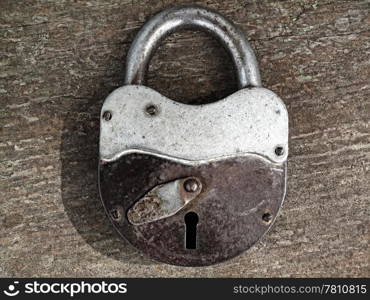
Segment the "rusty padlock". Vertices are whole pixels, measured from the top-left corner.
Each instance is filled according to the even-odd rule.
[[[282,100],[275,93],[261,87],[258,65],[254,53],[241,31],[225,18],[214,11],[197,6],[183,6],[163,11],[148,21],[137,35],[128,53],[125,85],[112,92],[104,102],[101,114],[99,186],[101,197],[108,215],[118,232],[133,245],[152,258],[166,263],[187,266],[211,265],[237,256],[257,242],[272,225],[285,197],[288,148],[288,113]],[[152,89],[143,85],[148,64],[153,52],[164,37],[178,29],[191,28],[203,29],[219,40],[231,55],[237,74],[239,90],[226,98],[206,105],[187,105],[170,100]]]

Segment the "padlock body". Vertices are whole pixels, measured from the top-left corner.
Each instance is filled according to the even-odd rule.
[[[113,92],[104,103],[102,111],[100,146],[99,182],[101,197],[108,215],[118,232],[133,245],[154,259],[175,265],[198,266],[214,264],[236,256],[256,243],[272,225],[284,200],[286,185],[286,163],[288,152],[288,116],[283,102],[271,91],[261,88],[244,89],[218,102],[199,106],[185,105],[168,99],[151,89],[143,86],[125,86]],[[127,212],[152,188],[185,177],[196,177],[202,182],[202,190],[196,198],[168,217],[141,224],[131,224]],[[191,212],[197,214],[196,235],[196,246],[190,249],[186,245],[187,233],[186,215]],[[112,119],[105,120],[103,116],[109,110]],[[282,147],[283,153],[276,154],[276,147]]]

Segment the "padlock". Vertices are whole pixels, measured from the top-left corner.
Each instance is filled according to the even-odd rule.
[[[134,246],[153,259],[170,264],[186,266],[203,266],[218,263],[237,256],[257,242],[271,227],[283,203],[286,189],[288,144],[288,113],[282,100],[270,90],[262,88],[257,62],[253,51],[241,31],[230,21],[213,10],[197,6],[181,6],[163,11],[148,21],[135,38],[128,53],[125,78],[125,85],[112,92],[104,102],[101,113],[99,180],[100,195],[107,213],[117,231]],[[143,85],[150,58],[162,39],[177,29],[194,28],[204,30],[220,41],[232,58],[236,70],[239,90],[224,99],[206,105],[187,105],[169,99],[152,89]]]

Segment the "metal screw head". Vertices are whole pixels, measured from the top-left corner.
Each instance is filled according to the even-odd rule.
[[[196,179],[192,178],[188,178],[190,179],[186,179],[183,185],[186,192],[192,193],[197,192],[200,187],[200,185],[199,183]]]
[[[270,223],[272,221],[273,217],[271,213],[267,212],[262,215],[262,220],[267,223]]]
[[[114,207],[110,212],[110,214],[113,220],[117,222],[121,221],[123,216],[123,208],[118,206],[116,207]]]
[[[146,113],[150,116],[154,116],[158,114],[158,107],[156,105],[150,104],[148,105],[147,105],[145,109]]]
[[[275,149],[275,154],[278,156],[282,156],[284,153],[284,148],[281,146],[277,146]]]
[[[112,116],[112,113],[110,111],[106,111],[103,113],[103,117],[105,121],[107,121],[111,120]]]

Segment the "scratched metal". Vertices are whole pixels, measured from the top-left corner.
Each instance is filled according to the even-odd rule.
[[[229,20],[215,11],[195,5],[184,5],[165,10],[152,17],[142,28],[137,35],[131,46],[127,56],[125,80],[125,85],[142,85],[145,81],[145,77],[149,62],[155,49],[157,49],[160,43],[165,37],[178,30],[192,28],[203,30],[215,37],[225,48],[229,53],[234,63],[235,70],[237,74],[238,85],[239,89],[251,86],[257,87],[261,86],[261,79],[257,61],[253,51],[243,32]]]
[[[242,32],[228,20],[214,11],[197,6],[186,5],[163,11],[148,21],[137,35],[128,53],[124,86],[114,91],[105,101],[101,112],[100,155],[100,194],[106,210],[118,232],[136,247],[154,259],[171,264],[189,266],[200,266],[218,263],[236,256],[256,243],[272,224],[284,199],[286,184],[286,164],[288,153],[288,115],[284,104],[279,97],[270,91],[262,88],[258,66],[254,53]],[[212,104],[193,106],[181,104],[166,98],[153,90],[143,86],[148,63],[154,51],[162,39],[177,29],[192,27],[202,29],[217,38],[230,54],[235,66],[239,91],[222,100]],[[158,190],[172,182],[188,177],[198,178],[203,189],[188,203],[175,195],[174,199],[166,199],[164,207],[159,206]],[[191,211],[198,220],[195,231],[190,229],[184,218]],[[196,241],[188,242],[186,227],[191,232],[196,232]],[[180,203],[175,210],[169,211],[166,207],[172,201]]]
[[[228,156],[241,156],[245,153],[257,153],[268,158],[274,162],[284,162],[288,156],[288,113],[282,100],[273,92],[264,88],[248,88],[242,89],[227,97],[216,102],[203,105],[186,105],[169,99],[152,89],[144,86],[135,86],[131,85],[119,88],[112,92],[104,102],[101,113],[100,140],[100,159],[110,161],[131,152],[145,151],[184,160],[195,161],[208,160]],[[151,106],[156,107],[157,111],[155,115],[148,115],[147,108]],[[275,150],[277,146],[283,147],[284,151],[281,155],[276,155]],[[107,121],[104,117],[105,112],[111,112],[112,117]]]
[[[127,215],[129,222],[135,225],[139,225],[151,222],[168,217],[175,214],[182,208],[197,197],[201,191],[202,187],[200,181],[193,177],[180,179],[156,186],[136,202],[128,211]],[[197,190],[191,191],[193,190],[187,191],[184,184],[189,180],[194,180],[198,186]]]
[[[238,255],[256,243],[271,226],[283,202],[285,191],[286,163],[280,164],[272,164],[265,159],[256,155],[217,161],[194,166],[186,165],[154,156],[139,154],[131,154],[123,157],[116,161],[100,165],[100,191],[105,208],[117,231],[133,245],[155,260],[177,265],[192,266],[203,266],[221,262]],[[201,181],[203,188],[199,196],[174,215],[164,219],[140,225],[132,225],[127,218],[127,212],[132,205],[155,186],[181,178],[193,176]],[[185,214],[191,211],[196,212],[200,218],[197,227],[197,249],[185,249]],[[264,221],[263,216],[267,213],[272,214],[272,219],[268,222]],[[117,211],[125,212],[121,218],[116,217]]]

